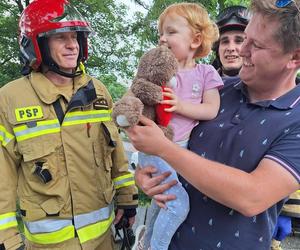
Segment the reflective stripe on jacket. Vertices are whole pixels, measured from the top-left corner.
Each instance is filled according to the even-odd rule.
[[[15,212],[12,212],[8,213],[0,215],[0,230],[1,230],[17,226],[16,214]]]
[[[27,239],[33,242],[40,244],[52,244],[61,242],[75,237],[75,229],[76,229],[80,242],[83,243],[87,241],[100,236],[108,230],[113,220],[114,216],[113,209],[113,205],[102,208],[98,210],[88,213],[74,216],[73,220],[69,219],[48,219],[31,222],[25,222],[25,235]]]
[[[137,206],[137,190],[134,184],[134,177],[128,170],[128,165],[123,146],[117,128],[111,120],[112,100],[104,85],[97,80],[86,75],[74,78],[74,93],[71,99],[62,92],[40,73],[33,73],[29,76],[21,78],[6,85],[0,89],[0,170],[2,179],[0,183],[0,243],[9,238],[12,231],[6,228],[16,228],[15,210],[18,193],[21,212],[25,227],[25,236],[30,241],[41,244],[49,244],[61,242],[77,236],[85,249],[85,243],[92,239],[97,240],[110,228],[114,216],[113,205],[123,208]],[[53,104],[58,100],[65,114],[61,123]]]

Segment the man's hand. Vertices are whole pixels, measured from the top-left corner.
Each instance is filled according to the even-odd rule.
[[[145,153],[153,155],[159,155],[167,145],[167,144],[172,143],[171,141],[164,136],[163,132],[155,123],[155,122],[149,119],[144,116],[141,116],[139,122],[142,125],[136,125],[133,127],[126,129],[126,132],[131,141],[131,142],[136,149]]]
[[[162,208],[166,208],[165,202],[176,199],[176,195],[166,195],[162,193],[167,190],[171,187],[177,184],[177,180],[173,180],[167,183],[161,184],[161,182],[165,180],[171,173],[172,172],[165,172],[160,175],[153,177],[151,176],[157,171],[155,167],[149,166],[148,166],[144,168],[137,167],[136,171],[135,172],[135,181],[136,183],[146,195],[147,195],[154,198],[157,204]]]
[[[114,225],[118,224],[118,223],[123,216],[124,212],[124,210],[122,209],[117,209],[117,210],[113,224],[116,224]]]

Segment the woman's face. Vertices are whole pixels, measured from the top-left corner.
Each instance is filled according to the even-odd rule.
[[[245,38],[245,35],[243,31],[234,30],[232,31],[227,31],[221,34],[220,36],[219,51],[218,49],[220,59],[223,69],[228,70],[233,70],[240,69],[242,65],[242,59],[239,54],[240,49],[243,42]]]

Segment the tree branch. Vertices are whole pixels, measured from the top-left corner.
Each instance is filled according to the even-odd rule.
[[[2,66],[13,58],[13,56],[10,57],[6,59],[2,62],[1,61],[0,66]]]
[[[18,7],[20,13],[22,13],[24,9],[24,7],[21,0],[14,0]],[[26,5],[27,3],[28,2],[30,1],[26,0]]]
[[[140,0],[134,0],[135,3],[141,6],[145,9],[149,11],[150,9],[150,7],[142,1]]]

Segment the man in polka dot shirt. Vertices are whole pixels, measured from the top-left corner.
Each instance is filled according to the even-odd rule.
[[[243,57],[243,65],[240,72],[241,81],[224,87],[221,91],[221,106],[218,116],[214,120],[200,123],[194,129],[190,137],[189,146],[190,151],[182,149],[165,138],[157,126],[151,121],[143,117],[140,121],[142,125],[129,129],[128,134],[136,148],[149,154],[157,155],[165,160],[182,176],[181,181],[189,194],[191,210],[187,218],[172,239],[169,250],[209,250],[214,249],[237,250],[269,249],[276,221],[286,197],[300,188],[300,85],[295,84],[297,72],[300,68],[300,0],[251,0],[251,8],[253,15],[245,31],[246,37],[239,54]],[[136,182],[146,194],[153,196],[162,207],[169,200],[177,197],[160,194],[175,183],[160,184],[169,173],[151,178],[151,174],[155,172],[155,168],[150,166],[136,172]]]

